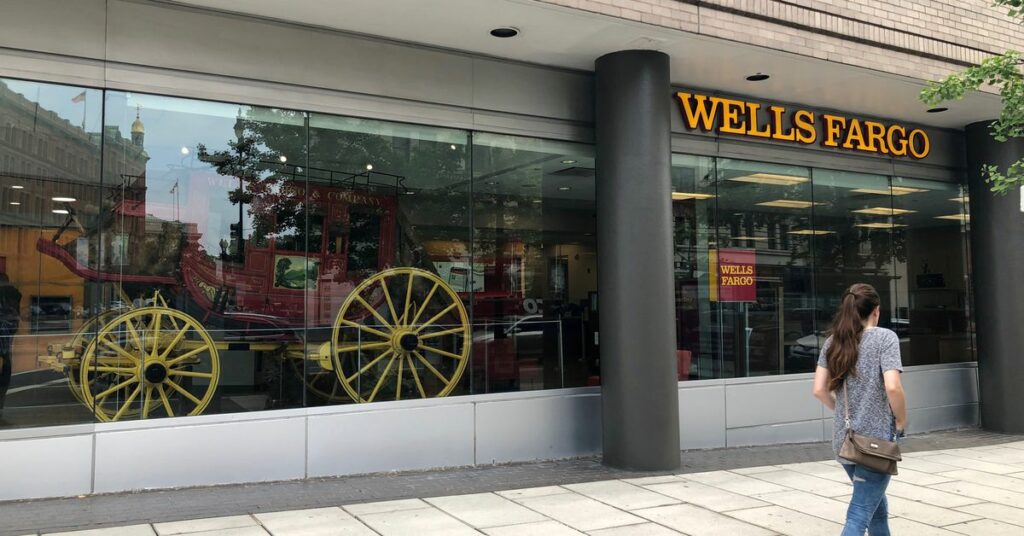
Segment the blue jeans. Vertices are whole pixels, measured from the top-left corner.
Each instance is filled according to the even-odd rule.
[[[876,472],[859,465],[842,464],[852,482],[854,490],[849,505],[845,524],[841,536],[863,536],[867,529],[869,536],[889,536],[887,500],[884,493],[891,479],[890,475]]]

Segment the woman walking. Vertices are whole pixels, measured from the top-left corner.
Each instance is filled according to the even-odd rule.
[[[814,380],[813,395],[835,413],[833,449],[854,485],[842,536],[862,536],[867,529],[869,536],[889,536],[887,500],[884,494],[892,476],[874,471],[838,456],[848,427],[859,434],[894,441],[903,436],[906,423],[906,404],[900,377],[902,369],[898,336],[891,330],[877,327],[881,309],[879,295],[871,285],[855,284],[845,292],[833,321],[831,332],[821,351]]]

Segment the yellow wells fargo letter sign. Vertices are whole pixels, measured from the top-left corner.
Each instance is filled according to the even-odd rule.
[[[926,158],[930,150],[929,136],[920,128],[911,129],[896,123],[889,124],[826,113],[819,114],[805,109],[788,110],[782,106],[774,105],[764,106],[760,103],[686,92],[676,92],[681,109],[683,122],[687,129],[788,142],[807,145],[818,143],[824,147],[918,159]]]

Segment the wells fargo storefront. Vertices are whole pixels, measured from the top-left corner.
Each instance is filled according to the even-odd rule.
[[[964,133],[835,111],[671,86],[664,54],[622,52],[598,59],[595,73],[571,72],[332,34],[330,43],[359,59],[313,87],[247,76],[175,70],[150,54],[163,35],[154,27],[154,42],[80,67],[75,77],[61,76],[62,60],[0,55],[0,192],[5,381],[0,448],[6,467],[0,499],[421,469],[603,454],[607,463],[650,470],[675,467],[679,449],[825,440],[832,421],[810,397],[810,373],[842,289],[856,280],[872,283],[884,297],[882,323],[900,334],[914,432],[977,424],[979,419]],[[194,27],[218,23],[215,15],[115,2],[137,25],[172,15]],[[305,29],[234,20],[227,30],[302,41]],[[517,85],[488,76],[435,78],[433,70],[515,73]],[[224,66],[234,52],[210,45]],[[355,87],[371,72],[376,92]]]

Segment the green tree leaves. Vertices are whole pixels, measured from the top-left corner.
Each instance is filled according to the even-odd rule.
[[[919,97],[926,104],[935,105],[945,101],[962,99],[968,92],[977,90],[984,86],[998,88],[1003,107],[1000,116],[991,126],[991,133],[996,140],[1004,142],[1012,138],[1024,138],[1024,76],[1021,71],[1024,61],[1020,52],[1010,50],[1004,54],[991,57],[979,64],[937,82],[930,82]],[[1024,159],[1013,164],[1004,171],[993,165],[983,165],[982,175],[995,193],[1004,194],[1015,187],[1024,185]],[[994,5],[1008,7],[1010,18],[1024,18],[1024,0],[995,0]]]

